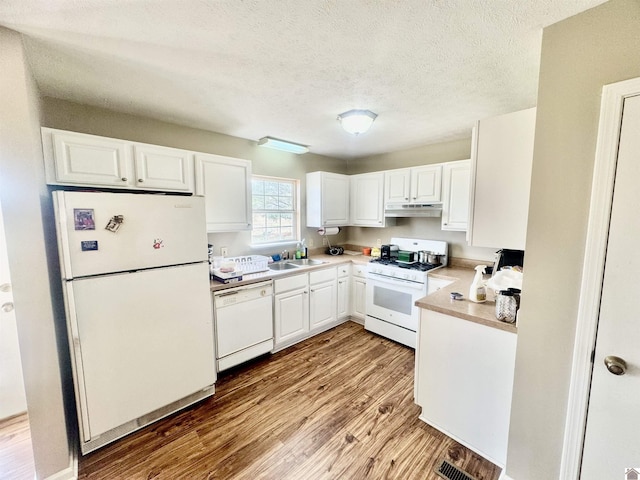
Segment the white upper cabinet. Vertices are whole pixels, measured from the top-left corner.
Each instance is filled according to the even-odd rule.
[[[411,171],[408,167],[403,169],[390,170],[385,172],[384,203],[395,203],[399,204],[408,203],[410,199],[411,177]]]
[[[340,174],[325,172],[314,172],[306,174],[307,221],[307,227],[313,227],[344,226],[349,225],[350,221],[349,199],[350,183],[349,176]]]
[[[139,143],[92,135],[46,128],[42,128],[43,151],[47,184],[56,185],[93,186],[123,189],[137,189],[193,193],[193,157],[191,152],[172,148]]]
[[[193,191],[194,174],[193,169],[193,153],[188,151],[152,145],[134,144],[134,153],[136,174],[135,181],[140,188],[149,188],[173,191]]]
[[[384,172],[375,172],[350,176],[351,204],[351,225],[355,226],[378,227],[385,227],[384,206]]]
[[[472,171],[470,221],[467,240],[471,246],[524,250],[526,238],[536,113],[536,108],[524,110],[479,121],[474,129],[472,148]]]
[[[442,167],[441,164],[436,164],[417,167],[407,168],[385,171],[385,205],[392,204],[439,203],[441,199]]]
[[[205,199],[205,207],[208,232],[223,232],[247,230],[252,229],[251,178],[251,162],[246,160],[210,154],[199,154],[195,154],[196,183],[196,195],[203,195]]]
[[[411,194],[410,201],[414,203],[428,203],[441,201],[441,183],[442,169],[441,165],[430,165],[421,167],[411,168]]]
[[[468,226],[469,210],[469,202],[471,161],[468,160],[443,163],[442,184],[442,221],[441,226],[442,230],[466,231]]]

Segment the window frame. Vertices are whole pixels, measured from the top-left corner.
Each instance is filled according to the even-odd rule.
[[[258,248],[268,246],[286,245],[299,242],[301,237],[301,228],[300,221],[301,217],[300,210],[301,206],[300,195],[300,181],[295,178],[288,178],[254,174],[251,176],[252,188],[252,196],[251,200],[252,210],[252,228],[250,236],[251,246]],[[265,208],[261,209],[256,209],[253,207],[254,203],[254,191],[253,184],[254,180],[271,181],[291,184],[293,193],[293,210],[269,209]],[[266,214],[273,213],[277,214],[284,213],[291,213],[293,220],[293,234],[294,238],[290,239],[269,240],[262,242],[256,241],[254,237],[254,231],[256,227],[254,216],[256,212]]]

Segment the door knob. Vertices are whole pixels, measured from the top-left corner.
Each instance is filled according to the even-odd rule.
[[[6,302],[1,305],[0,308],[3,312],[8,313],[14,310],[14,304],[11,302]]]
[[[615,375],[624,375],[627,369],[627,365],[625,361],[621,358],[616,356],[606,356],[604,359],[604,363],[609,372]]]

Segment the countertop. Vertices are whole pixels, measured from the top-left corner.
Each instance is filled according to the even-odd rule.
[[[243,275],[243,281],[226,284],[213,280],[210,281],[210,288],[212,292],[255,283],[261,281],[265,281],[308,272],[347,263],[359,263],[364,264],[368,263],[371,257],[362,255],[350,255],[346,254],[334,256],[323,254],[309,256],[310,259],[323,261],[324,263],[320,265],[307,266],[296,269],[292,269],[280,271],[271,270]]]
[[[495,298],[491,289],[487,289],[487,301],[483,303],[475,303],[468,300],[469,288],[473,280],[475,273],[474,269],[455,267],[445,267],[428,274],[432,277],[453,280],[453,283],[431,294],[416,301],[416,306],[425,309],[468,320],[477,323],[509,332],[517,333],[516,325],[503,322],[496,319],[495,314]],[[463,300],[453,300],[449,297],[451,292],[460,292],[463,296]]]

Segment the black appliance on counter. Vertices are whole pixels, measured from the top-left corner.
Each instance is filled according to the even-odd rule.
[[[398,245],[392,244],[388,244],[386,245],[382,245],[380,251],[381,249],[381,258],[384,259],[389,260],[393,258],[397,258],[399,249]]]
[[[523,267],[524,259],[524,250],[501,249],[495,253],[495,257],[493,269],[492,275],[493,274],[497,273],[502,267],[507,266],[516,266]]]

